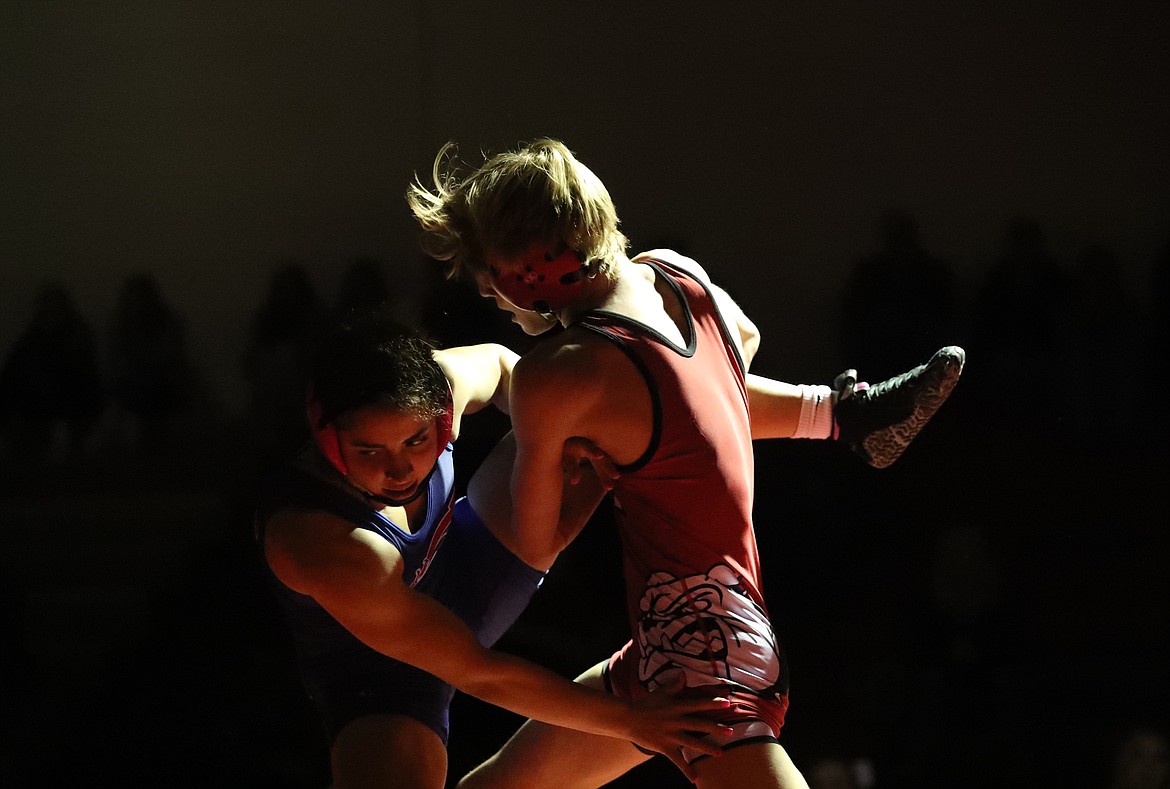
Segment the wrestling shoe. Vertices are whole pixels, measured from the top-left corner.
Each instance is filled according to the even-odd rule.
[[[960,376],[965,362],[965,351],[957,346],[948,346],[939,350],[925,363],[905,373],[874,385],[858,382],[856,370],[847,370],[835,379],[833,387],[837,398],[834,408],[835,438],[845,443],[872,466],[883,469],[895,462],[948,398]]]

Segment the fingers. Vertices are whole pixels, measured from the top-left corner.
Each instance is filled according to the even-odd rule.
[[[701,713],[726,710],[733,706],[731,699],[726,697],[700,697],[692,699],[679,699],[674,702],[675,709],[681,712],[692,713]],[[701,720],[709,720],[707,717]]]
[[[723,748],[715,743],[696,735],[687,735],[679,747],[666,750],[662,753],[669,758],[688,780],[694,783],[696,779],[696,772],[692,764],[684,757],[683,752],[684,747],[697,754],[717,758],[723,755]],[[723,725],[716,725],[716,732],[723,734],[732,734],[731,727]]]
[[[582,437],[576,436],[566,440],[563,451],[563,468],[569,485],[576,485],[582,480],[586,464],[592,467],[593,471],[604,490],[608,491],[613,489],[615,480],[620,477],[616,465],[609,456],[591,441]]]
[[[715,742],[695,734],[686,735],[683,745],[687,748],[705,755],[717,757],[723,755],[723,747]],[[716,733],[727,735],[732,734],[732,729],[727,726],[719,726]]]
[[[595,457],[590,457],[594,470],[603,486],[607,491],[613,489],[615,481],[621,476],[617,469],[616,465],[609,456],[598,450]]]
[[[727,725],[708,718],[696,716],[691,716],[684,719],[685,723],[682,727],[688,733],[684,736],[687,740],[688,745],[691,738],[701,738],[702,736],[719,734],[724,735],[729,734],[731,731]]]
[[[695,770],[686,760],[683,756],[681,750],[674,749],[669,753],[665,754],[675,765],[691,783],[695,783],[696,779]]]

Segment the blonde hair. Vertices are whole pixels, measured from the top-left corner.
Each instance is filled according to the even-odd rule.
[[[543,137],[510,152],[495,154],[464,179],[459,178],[454,143],[447,143],[439,150],[432,167],[433,188],[425,187],[418,178],[409,186],[406,198],[423,231],[419,244],[430,257],[450,263],[449,276],[484,271],[488,254],[511,257],[526,251],[534,243],[544,243],[551,249],[574,249],[588,266],[596,263],[598,273],[608,276],[616,258],[625,253],[629,242],[619,230],[616,209],[604,184],[559,141]]]

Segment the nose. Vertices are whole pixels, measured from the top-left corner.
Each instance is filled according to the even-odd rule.
[[[384,476],[387,480],[398,481],[407,481],[411,476],[413,471],[412,464],[409,458],[401,456],[392,455],[388,458],[383,471]]]

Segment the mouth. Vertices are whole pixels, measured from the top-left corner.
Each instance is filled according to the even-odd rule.
[[[386,498],[400,500],[408,499],[418,488],[417,482],[405,487],[396,489],[384,487],[381,494]]]

